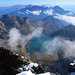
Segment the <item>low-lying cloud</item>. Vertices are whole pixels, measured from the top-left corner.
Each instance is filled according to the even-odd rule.
[[[71,12],[67,13],[67,15],[74,15],[72,14],[74,13]]]
[[[22,14],[25,15],[25,13],[24,13],[20,11],[19,10],[18,14]]]
[[[23,49],[24,49],[28,41],[32,39],[34,37],[36,37],[42,34],[43,28],[41,27],[37,27],[39,28],[34,29],[36,28],[33,28],[33,32],[30,34],[29,34],[26,36],[20,33],[20,31],[16,28],[14,28],[10,29],[9,34],[9,38],[8,42],[11,49],[13,50],[17,50],[17,46],[20,45],[21,45]]]
[[[47,54],[50,54],[58,51],[63,52],[63,58],[75,57],[75,41],[66,40],[65,38],[57,37],[54,38],[54,39],[50,41],[46,41],[43,43],[43,47],[47,52]]]
[[[17,47],[19,40],[20,42],[21,34],[18,29],[14,28],[12,28],[9,33],[9,40],[8,40],[10,48],[12,49],[16,49],[16,45]]]
[[[44,14],[51,15],[53,15],[53,9],[48,10],[44,11]]]
[[[39,14],[43,11],[39,10],[35,11],[26,10],[26,12],[27,14],[32,13],[34,15],[41,15]]]
[[[66,21],[68,23],[75,25],[75,17],[65,15],[55,14],[58,16],[54,16],[54,18],[58,18],[58,19]]]

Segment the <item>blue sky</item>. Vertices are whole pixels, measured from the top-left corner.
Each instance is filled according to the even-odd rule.
[[[25,4],[36,3],[40,4],[43,3],[41,4],[46,3],[46,4],[49,3],[66,3],[64,4],[68,3],[66,4],[75,3],[75,0],[0,0],[0,6],[9,6],[19,4]]]

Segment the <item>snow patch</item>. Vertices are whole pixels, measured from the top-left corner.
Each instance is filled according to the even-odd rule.
[[[49,72],[40,74],[36,74],[32,73],[29,69],[28,71],[24,71],[18,74],[15,75],[50,75],[50,73]]]
[[[18,74],[15,75],[36,75],[34,74],[29,70],[30,71],[25,71]]]
[[[31,63],[27,66],[28,65],[23,66],[24,70],[31,70],[33,66],[36,67],[39,65],[36,63]]]

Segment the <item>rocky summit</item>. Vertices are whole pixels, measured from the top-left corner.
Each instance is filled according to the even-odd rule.
[[[45,70],[39,65],[37,63],[31,63],[31,61],[27,57],[21,56],[19,54],[13,53],[11,50],[8,50],[3,47],[0,47],[0,75],[15,75],[23,71],[31,70],[31,72],[35,73],[35,74],[45,73]],[[55,74],[51,73],[51,75],[55,75]],[[32,67],[31,65],[33,65]],[[31,66],[31,67],[30,66]]]

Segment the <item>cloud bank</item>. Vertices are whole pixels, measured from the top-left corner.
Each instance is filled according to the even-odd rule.
[[[24,13],[20,11],[19,10],[18,14],[22,14],[25,15],[25,13]]]
[[[50,41],[46,41],[43,43],[43,47],[47,52],[47,54],[50,54],[58,51],[63,52],[63,58],[75,57],[75,41],[66,40],[65,38],[57,37],[54,38],[54,39]]]
[[[34,15],[41,15],[39,14],[43,11],[39,10],[35,11],[26,10],[26,12],[27,14],[32,13]]]
[[[49,10],[44,11],[44,14],[53,15],[53,10],[51,9]]]
[[[11,49],[16,49],[16,47],[18,44],[20,40],[21,36],[21,34],[18,29],[14,28],[12,28],[9,32],[9,38],[8,42]]]
[[[54,18],[58,18],[58,19],[66,21],[68,23],[75,25],[75,17],[65,15],[55,14],[58,16],[54,16]]]
[[[70,12],[66,15],[74,15],[72,14],[74,13]]]
[[[34,28],[32,33],[27,35],[27,36],[21,34],[19,30],[15,28],[10,29],[9,33],[8,37],[9,35],[8,43],[11,49],[13,50],[17,50],[17,46],[20,45],[21,45],[23,49],[24,49],[28,41],[32,39],[34,37],[36,37],[42,34],[43,28],[41,27],[39,27],[35,29],[36,28]]]

